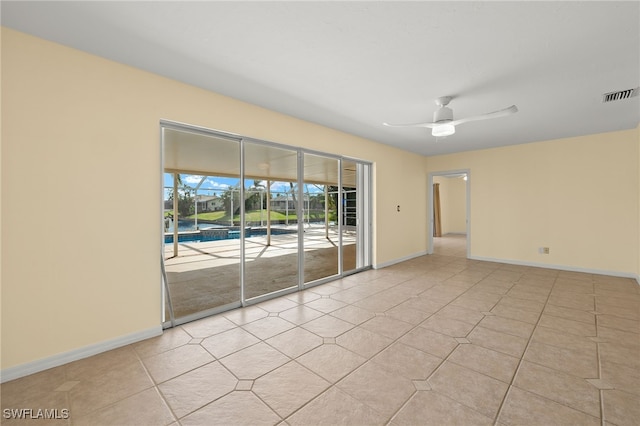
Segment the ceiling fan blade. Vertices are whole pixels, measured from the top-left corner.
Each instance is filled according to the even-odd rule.
[[[438,125],[436,124],[438,123],[423,123],[403,124],[390,124],[386,122],[382,124],[389,127],[416,127],[421,128],[419,127],[426,128],[432,128]]]
[[[450,124],[454,125],[454,126],[468,122],[473,121],[483,120],[497,118],[507,116],[518,112],[518,108],[514,105],[510,106],[510,107],[500,110],[476,116],[469,117],[456,120],[452,121]]]

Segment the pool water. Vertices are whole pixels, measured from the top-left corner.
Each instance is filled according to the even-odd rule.
[[[178,242],[202,242],[232,239],[240,239],[240,229],[234,228],[223,228],[215,227],[215,231],[213,228],[179,234],[178,237]],[[245,235],[248,238],[256,236],[266,236],[266,228],[246,228]],[[271,235],[280,235],[284,234],[297,233],[297,230],[292,229],[271,228]],[[173,243],[173,234],[165,234],[164,244],[169,244]]]

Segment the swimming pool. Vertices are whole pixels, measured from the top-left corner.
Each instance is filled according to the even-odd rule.
[[[178,238],[178,242],[202,242],[232,239],[240,239],[240,227],[233,227],[231,228],[213,228],[183,233],[179,233]],[[245,230],[245,236],[248,238],[256,236],[265,236],[267,232],[267,228],[255,228],[247,227]],[[271,228],[271,235],[277,235],[297,233],[297,229]],[[173,243],[173,234],[165,233],[164,240],[165,244],[169,244]]]

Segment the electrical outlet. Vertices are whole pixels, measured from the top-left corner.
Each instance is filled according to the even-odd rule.
[[[538,251],[539,251],[540,254],[549,254],[549,247],[540,247]]]

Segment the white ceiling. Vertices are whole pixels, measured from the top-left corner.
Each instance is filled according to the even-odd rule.
[[[2,25],[303,119],[425,155],[432,155],[634,128],[640,122],[640,97],[606,104],[601,103],[602,93],[640,86],[640,2],[535,2],[438,2],[422,1],[222,2],[218,1],[174,2],[21,2],[1,1]],[[459,125],[455,135],[436,141],[427,128],[401,129],[383,127],[382,122],[401,123],[431,121],[435,98],[446,95],[455,96],[450,105],[456,119],[517,105],[520,112],[508,117]]]

